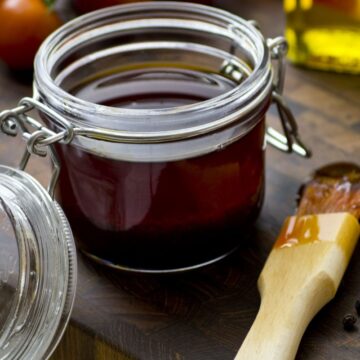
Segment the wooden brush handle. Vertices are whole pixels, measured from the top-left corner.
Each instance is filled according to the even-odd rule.
[[[258,285],[262,299],[259,312],[235,359],[240,360],[293,360],[295,356],[303,334],[310,321],[323,306],[334,297],[357,241],[360,230],[357,218],[347,213],[337,213],[288,218],[270,255],[259,278]]]
[[[309,323],[314,316],[327,302],[333,298],[335,291],[333,282],[324,274],[313,279],[306,287],[295,293],[288,293],[285,289],[281,289],[281,293],[271,293],[271,290],[263,297],[260,309],[256,318],[235,359],[238,360],[293,360],[295,356],[302,337]]]

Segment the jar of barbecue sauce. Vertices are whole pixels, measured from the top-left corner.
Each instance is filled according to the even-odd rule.
[[[255,23],[215,8],[181,2],[146,2],[103,9],[83,16],[66,24],[47,39],[38,52],[35,63],[34,97],[22,99],[17,108],[2,114],[1,123],[3,131],[12,134],[21,129],[27,140],[27,151],[22,161],[23,168],[30,154],[43,155],[50,152],[55,168],[48,191],[57,198],[69,221],[79,249],[90,258],[114,268],[148,272],[168,272],[189,269],[211,263],[232,252],[245,238],[250,226],[258,216],[264,196],[264,150],[267,141],[286,152],[294,151],[303,156],[310,154],[298,137],[296,123],[282,96],[286,42],[282,37],[265,40]],[[272,101],[277,105],[282,122],[284,134],[265,127],[265,115]],[[28,113],[34,109],[39,111],[43,124],[34,120]]]

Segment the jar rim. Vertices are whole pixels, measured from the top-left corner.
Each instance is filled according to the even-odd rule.
[[[271,92],[273,74],[270,59],[270,52],[262,35],[254,25],[238,16],[217,8],[197,4],[174,2],[148,2],[120,5],[100,10],[84,15],[69,22],[49,36],[42,45],[35,59],[35,71],[34,92],[37,97],[55,110],[59,111],[69,117],[74,124],[89,127],[99,127],[111,130],[129,130],[120,119],[137,119],[147,117],[162,119],[162,124],[166,124],[166,119],[186,117],[193,113],[211,114],[211,118],[202,126],[180,128],[174,131],[187,137],[208,132],[220,127],[226,126],[253,111]],[[229,91],[207,100],[183,106],[159,109],[135,109],[112,107],[98,104],[81,99],[71,94],[57,85],[51,75],[54,58],[60,46],[91,26],[109,17],[120,16],[133,12],[141,14],[150,10],[172,12],[176,14],[181,11],[204,16],[214,21],[219,21],[228,26],[228,30],[233,32],[233,39],[236,40],[236,32],[240,31],[252,40],[257,52],[256,62],[250,75],[240,84]],[[93,114],[95,114],[107,119],[116,118],[119,123],[117,128],[106,126],[106,122],[97,122]],[[165,127],[157,134],[161,137],[171,136],[174,132]],[[147,134],[152,131],[145,130],[142,138],[146,138]],[[224,116],[224,107],[227,107],[228,116]],[[86,117],[90,121],[81,121]]]

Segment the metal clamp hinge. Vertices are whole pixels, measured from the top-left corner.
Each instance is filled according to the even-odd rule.
[[[273,85],[272,100],[275,104],[277,108],[283,129],[283,134],[271,127],[267,127],[266,136],[267,141],[279,150],[287,152],[293,152],[303,157],[311,157],[311,152],[305,145],[299,136],[297,123],[293,114],[282,95],[284,86],[285,75],[286,55],[288,48],[287,40],[281,36],[273,39],[267,39],[267,43],[272,59],[277,61],[277,66],[274,67],[274,76]]]
[[[26,97],[21,100],[16,108],[0,112],[0,130],[10,136],[16,136],[20,131],[26,142],[26,148],[18,166],[19,170],[25,170],[31,155],[35,155],[45,157],[49,152],[53,165],[53,170],[48,187],[48,192],[53,199],[55,188],[60,172],[60,162],[54,148],[54,144],[58,142],[70,143],[74,136],[74,130],[71,123],[35,99]],[[61,130],[57,133],[49,129],[38,121],[26,114],[33,109],[38,109],[44,114],[50,117]]]

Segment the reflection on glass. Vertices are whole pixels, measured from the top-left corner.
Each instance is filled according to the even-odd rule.
[[[17,242],[14,233],[12,224],[3,206],[0,197],[0,334],[8,317],[12,302],[13,297],[16,291],[18,279],[18,257]]]

